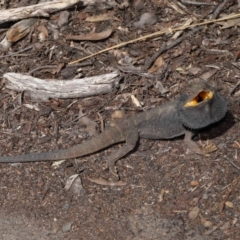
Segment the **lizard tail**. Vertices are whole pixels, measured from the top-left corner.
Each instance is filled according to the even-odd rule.
[[[125,141],[125,137],[123,131],[116,127],[112,127],[107,129],[102,133],[94,137],[90,140],[81,144],[76,145],[68,149],[64,149],[56,150],[48,152],[33,153],[16,156],[0,156],[0,163],[19,163],[26,162],[49,161],[53,161],[67,159],[84,156],[98,151],[108,147],[116,143]]]

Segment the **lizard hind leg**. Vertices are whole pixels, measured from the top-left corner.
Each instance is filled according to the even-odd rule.
[[[126,136],[126,145],[116,151],[111,154],[110,155],[107,160],[108,167],[111,173],[118,177],[118,176],[115,164],[117,160],[118,160],[126,155],[135,148],[136,145],[139,139],[139,134],[137,129],[133,129],[129,131],[128,132]]]

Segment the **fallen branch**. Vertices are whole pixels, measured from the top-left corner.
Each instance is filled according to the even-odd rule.
[[[114,2],[111,0],[60,0],[55,0],[53,1],[45,2],[29,6],[22,7],[3,10],[0,11],[0,24],[5,22],[14,21],[21,19],[36,17],[42,16],[45,17],[49,17],[49,13],[50,13],[62,10],[72,6],[80,2],[82,6],[90,5],[102,3]]]
[[[45,80],[33,77],[28,75],[24,75],[19,73],[5,73],[3,76],[5,80],[5,87],[12,90],[19,92],[23,92],[24,91],[29,94],[32,100],[39,101],[47,101],[51,98],[73,98],[90,96],[102,94],[110,92],[114,87],[118,86],[120,75],[119,71],[114,71],[114,72],[97,76],[90,77],[78,79],[68,80]]]

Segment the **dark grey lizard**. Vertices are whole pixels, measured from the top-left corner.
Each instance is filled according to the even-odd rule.
[[[191,139],[194,132],[217,122],[223,118],[227,111],[227,104],[224,98],[217,92],[215,88],[200,80],[193,82],[180,97],[166,104],[154,108],[145,112],[140,113],[128,118],[117,121],[111,127],[107,127],[104,132],[92,138],[91,140],[67,149],[55,150],[54,151],[28,154],[17,156],[0,156],[0,163],[18,163],[23,162],[50,161],[74,158],[79,157],[93,153],[117,143],[126,141],[126,145],[111,154],[108,161],[110,170],[113,171],[115,162],[134,149],[139,138],[156,139],[170,139],[181,135],[185,135],[185,141],[189,149],[198,154],[206,154],[208,150],[204,149]]]

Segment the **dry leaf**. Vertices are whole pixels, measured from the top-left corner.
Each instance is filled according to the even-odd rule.
[[[216,24],[222,25],[222,29],[224,29],[236,26],[240,23],[240,18],[236,18],[234,19],[230,19],[223,22],[219,22]]]
[[[122,181],[118,181],[112,182],[114,181],[108,181],[104,179],[100,179],[94,178],[95,179],[89,178],[87,179],[92,182],[100,185],[113,186],[125,186],[126,184],[127,183]]]
[[[232,202],[228,201],[224,203],[226,204],[225,205],[228,207],[233,208],[234,206]]]
[[[163,86],[161,82],[157,80],[155,85],[154,86],[159,92],[160,90],[161,95],[166,94],[168,91],[169,93],[169,90]]]
[[[55,75],[56,74],[58,74],[62,69],[65,65],[64,63],[59,63],[56,68],[51,71],[50,72]]]
[[[53,162],[52,166],[50,167],[57,168],[62,164],[62,163],[66,161],[67,160],[61,160]]]
[[[141,105],[137,98],[133,95],[131,95],[131,97],[133,104],[137,107],[141,107]]]
[[[13,25],[7,32],[6,37],[8,41],[12,43],[17,41],[19,40],[28,34],[33,26],[38,20],[36,19],[29,19],[27,20],[23,20]]]
[[[70,176],[67,180],[64,188],[65,190],[69,190],[76,178],[79,177],[79,174],[75,174],[75,175]]]
[[[181,67],[177,67],[175,70],[180,72],[182,74],[186,74],[185,69],[184,69]]]
[[[197,181],[193,181],[189,184],[194,187],[199,185],[199,182]]]
[[[96,33],[92,33],[84,35],[71,35],[66,38],[68,40],[72,40],[85,41],[90,40],[88,41],[93,41],[102,40],[107,38],[112,34],[113,30],[114,29],[109,29],[107,30],[106,30],[102,32]]]
[[[107,13],[99,15],[95,16],[90,16],[85,19],[85,21],[90,22],[97,22],[111,20],[118,20],[119,22],[119,19],[113,16],[113,13]]]
[[[149,73],[153,73],[158,71],[161,67],[165,66],[165,62],[161,56],[157,58],[153,65],[148,71]]]
[[[194,75],[198,74],[201,70],[200,68],[196,67],[192,67],[188,69],[188,72],[192,73]]]
[[[37,111],[40,111],[39,105],[37,104],[21,104],[24,106],[29,109]]]
[[[41,33],[39,35],[39,39],[41,42],[45,40],[48,36],[48,31],[44,25],[39,25],[37,28],[37,30]]]
[[[7,32],[5,37],[0,43],[0,50],[5,51],[6,51],[11,47],[12,43],[13,43],[19,40],[28,34],[31,30],[34,25],[38,20],[36,19],[29,19],[27,20],[23,20],[13,25]]]
[[[83,195],[86,193],[85,189],[83,188],[81,178],[78,176],[75,180],[74,182],[73,180],[72,187],[71,185],[70,189],[73,194],[78,196]]]
[[[79,174],[76,174],[71,176],[67,179],[64,189],[67,190],[72,190],[70,191],[76,195],[81,195],[85,194],[85,189],[83,188],[81,178],[80,179]]]
[[[240,143],[235,140],[232,146],[235,148],[236,148],[240,149]]]
[[[201,78],[201,79],[206,81],[215,74],[218,70],[216,69],[212,69],[214,70],[211,70],[207,72],[202,74],[199,78]]]

